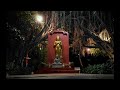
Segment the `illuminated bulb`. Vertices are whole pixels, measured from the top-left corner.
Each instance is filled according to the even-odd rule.
[[[36,18],[37,21],[41,23],[42,21],[43,23],[43,17],[39,15],[37,15]]]
[[[88,53],[90,50],[88,47],[87,49]]]

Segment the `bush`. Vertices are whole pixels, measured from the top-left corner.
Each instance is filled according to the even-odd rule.
[[[31,70],[32,71],[29,67],[22,67],[18,65],[16,65],[12,62],[8,63],[7,62],[6,68],[6,72],[11,75],[22,75],[31,74]]]
[[[31,60],[29,62],[30,65],[34,67],[34,71],[38,70],[38,69],[47,65],[47,48],[45,48],[45,47],[40,49],[37,45],[33,50],[33,52],[32,50],[29,54],[29,57],[31,57]]]
[[[98,55],[102,56],[105,56],[106,55],[104,51],[103,51],[98,48],[92,48],[91,47],[90,52],[93,56],[100,56]]]
[[[107,60],[108,62],[109,58],[110,57],[103,55],[105,56],[101,55],[97,55],[97,56],[92,55],[88,55],[86,56],[81,58],[82,62],[84,67],[86,67],[90,64],[91,65],[97,64],[101,64],[106,63]]]
[[[31,74],[31,69],[30,68],[22,67],[17,67],[13,69],[8,72],[8,74],[13,75],[26,75]]]
[[[102,64],[88,65],[88,67],[82,69],[81,72],[83,73],[96,74],[113,74],[114,72],[114,64],[112,62],[108,61],[108,62]]]
[[[107,61],[104,66],[104,73],[109,73],[107,74],[112,73],[113,75],[114,71],[114,63],[110,61]]]
[[[11,75],[22,75],[31,74],[31,69],[28,67],[22,67],[17,65],[15,66],[13,67],[15,68],[11,68],[11,66],[8,70],[7,68],[7,73]]]

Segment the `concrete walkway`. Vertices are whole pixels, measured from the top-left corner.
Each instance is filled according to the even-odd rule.
[[[64,73],[60,74],[56,73],[58,74],[40,74],[26,75],[8,75],[7,74],[6,79],[114,79],[114,75],[112,74],[85,74],[71,73],[72,74]]]

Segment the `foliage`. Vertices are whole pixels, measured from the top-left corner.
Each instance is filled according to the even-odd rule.
[[[8,73],[9,74],[31,74],[31,71],[35,71],[35,70],[39,69],[39,68],[47,65],[47,49],[45,47],[40,50],[41,49],[37,46],[32,50],[33,51],[29,53],[29,57],[31,58],[29,61],[28,67],[25,67],[25,65],[22,67],[19,65],[15,63],[15,59],[12,63],[12,61],[7,63],[6,66],[6,70]]]
[[[10,62],[15,60],[16,61],[18,62],[17,65],[19,62],[19,58],[21,57],[21,51],[24,55],[23,48],[24,50],[25,40],[25,36],[23,36],[23,33],[22,35],[21,30],[17,29],[17,28],[12,26],[7,23],[8,37],[7,52],[7,57],[6,55],[7,59],[7,62],[11,61]],[[16,59],[17,56],[17,61]]]
[[[34,19],[35,16],[34,15],[38,12],[36,11],[19,11],[18,10],[17,15],[21,20],[23,20],[28,23],[33,24],[35,23],[35,17]]]
[[[40,60],[41,58],[41,64],[47,64],[47,50],[48,49],[44,48],[42,49],[41,50],[40,54],[41,56]]]
[[[6,65],[6,70],[8,71],[13,69],[15,65],[14,62],[8,62]]]
[[[11,14],[13,15],[14,16],[7,15],[11,17],[8,17],[7,27],[8,33],[9,31],[8,36],[8,41],[7,56],[7,61],[12,60],[16,59],[14,58],[17,57],[18,57],[17,63],[18,61],[21,65],[23,64],[22,61],[26,55],[26,53],[29,49],[35,45],[37,44],[33,44],[33,40],[37,35],[40,31],[41,29],[41,25],[37,23],[36,24],[35,16],[37,12],[38,11],[17,11]],[[13,20],[12,24],[11,21],[11,20]],[[10,58],[12,59],[9,59]]]
[[[89,64],[92,65],[96,64],[100,64],[107,63],[105,62],[109,60],[109,57],[105,55],[95,55],[97,56],[91,55],[87,55],[84,57],[85,56],[81,57],[81,58],[83,65],[84,68],[88,66]]]
[[[105,53],[101,50],[98,48],[92,48],[91,47],[90,52],[93,56],[97,56],[102,55],[100,56],[105,56]]]
[[[31,68],[27,67],[22,67],[18,65],[15,65],[14,62],[9,62],[8,64],[7,62],[6,69],[7,73],[11,75],[22,75],[31,74],[31,70],[32,72]]]
[[[27,37],[29,36],[28,40],[30,38],[30,34],[32,34],[31,38],[32,36],[32,38],[37,35],[35,34],[38,32],[40,32],[42,26],[40,25],[42,24],[38,24],[35,19],[36,16],[35,15],[39,12],[35,11],[18,11],[17,14],[18,20],[19,22],[18,23],[19,27],[17,28],[20,28],[23,34]]]
[[[40,49],[40,47],[36,46],[30,53],[29,55],[31,58],[30,64],[33,66],[34,66],[34,70],[38,70],[37,69],[46,65],[47,65],[47,49],[45,48]]]
[[[83,68],[81,72],[83,73],[96,74],[113,74],[114,72],[114,64],[110,61],[105,62],[107,63],[99,64],[91,65],[87,66],[89,67]]]

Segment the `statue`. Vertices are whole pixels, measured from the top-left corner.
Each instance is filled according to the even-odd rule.
[[[62,58],[62,43],[59,36],[57,36],[56,39],[55,43],[54,41],[55,53],[55,57],[58,58]]]

